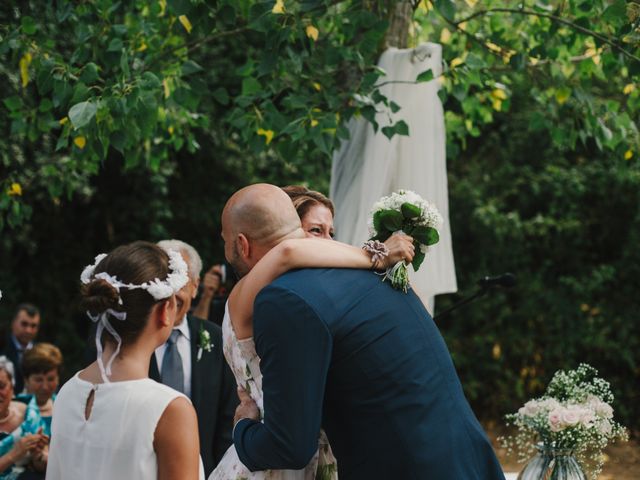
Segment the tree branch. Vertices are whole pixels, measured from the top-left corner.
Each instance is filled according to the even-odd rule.
[[[202,46],[206,44],[227,36],[238,34],[248,30],[250,28],[245,26],[232,30],[218,32],[202,39],[178,46],[164,52],[147,65],[143,70],[147,70],[152,66],[156,64],[158,60],[159,60],[178,51],[186,48],[186,55],[190,54]]]
[[[478,11],[457,22],[447,18],[439,12],[441,16],[451,24],[457,27],[461,24],[484,15],[489,15],[493,13],[508,13],[520,15],[533,16],[543,18],[547,18],[553,21],[567,26],[586,35],[592,36],[602,41],[626,56],[636,61],[640,62],[640,58],[627,50],[609,38],[599,33],[579,25],[559,16],[551,14],[529,10],[508,8],[491,8]]]
[[[503,60],[506,56],[503,52],[505,51],[505,47],[499,46],[502,51],[498,52],[488,46],[484,40],[471,33],[460,27],[460,22],[456,22],[448,18],[440,11],[432,0],[428,3],[430,3],[432,7],[445,21],[459,32],[463,34],[478,44],[483,48],[489,53]]]

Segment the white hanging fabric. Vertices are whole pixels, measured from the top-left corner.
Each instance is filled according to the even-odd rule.
[[[419,271],[410,273],[411,285],[432,313],[434,295],[457,292],[457,286],[450,230],[445,145],[445,132],[443,108],[437,93],[439,86],[437,79],[442,69],[442,53],[440,44],[426,43],[414,49],[389,48],[381,56],[378,66],[387,73],[377,83],[397,81],[413,82],[419,74],[431,68],[436,80],[417,84],[389,83],[380,87],[382,94],[402,108],[395,114],[390,111],[379,112],[375,117],[381,128],[374,134],[372,125],[363,118],[353,118],[349,123],[350,139],[343,142],[333,158],[330,196],[335,203],[336,211],[334,222],[337,239],[353,245],[361,245],[368,237],[367,221],[371,207],[379,198],[399,189],[412,190],[436,205],[444,219],[439,243],[431,247]],[[380,130],[398,120],[403,120],[409,125],[409,136],[395,135],[390,141]]]

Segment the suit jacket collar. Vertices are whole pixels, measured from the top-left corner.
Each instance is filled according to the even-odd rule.
[[[24,352],[27,350],[31,349],[33,346],[33,342],[29,342],[26,347],[23,347],[23,346],[17,339],[14,335],[10,333],[9,337],[14,347],[17,352]]]

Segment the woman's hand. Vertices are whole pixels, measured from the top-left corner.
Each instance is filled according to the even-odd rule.
[[[393,235],[387,239],[384,243],[387,247],[389,251],[389,255],[384,259],[382,267],[384,269],[390,268],[397,263],[403,260],[408,263],[411,263],[415,254],[415,248],[413,244],[413,238],[403,233],[393,234]]]
[[[14,445],[14,446],[10,452],[14,463],[21,460],[30,453],[34,452],[39,453],[48,442],[48,437],[39,433],[22,436]]]
[[[40,451],[41,452],[33,457],[31,464],[32,468],[37,472],[45,472],[48,460],[48,446],[46,446]]]

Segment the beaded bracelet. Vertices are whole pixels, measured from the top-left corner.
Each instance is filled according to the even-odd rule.
[[[365,242],[362,248],[371,255],[371,259],[372,265],[371,270],[378,270],[378,263],[382,260],[389,255],[389,250],[387,246],[383,243],[377,240],[370,240]]]

